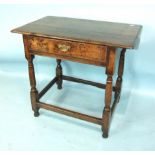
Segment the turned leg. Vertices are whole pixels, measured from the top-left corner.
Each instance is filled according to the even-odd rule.
[[[35,117],[39,116],[39,108],[37,104],[38,100],[38,92],[36,88],[36,83],[35,74],[34,67],[33,63],[34,55],[31,55],[29,48],[28,36],[27,35],[23,35],[23,39],[25,52],[25,56],[28,62],[28,65],[29,77],[31,89],[30,93],[31,99],[32,110],[34,111],[34,115]]]
[[[112,77],[113,76],[109,75],[108,74],[107,79],[105,93],[105,106],[103,112],[103,126],[102,124],[103,137],[106,138],[108,137],[109,126],[110,124],[111,108],[110,107],[112,95]]]
[[[56,84],[57,82],[57,87],[58,89],[62,89],[62,73],[61,60],[59,59],[57,59],[57,63],[56,72],[57,81]]]
[[[113,79],[112,77],[114,73],[115,64],[116,50],[116,49],[111,47],[111,48],[108,49],[107,61],[106,70],[107,78],[106,82],[105,95],[105,104],[102,116],[102,123],[103,121],[102,125],[103,137],[106,138],[108,137],[109,128],[110,124],[111,112],[111,104],[112,96],[113,84],[112,86]]]
[[[34,111],[34,115],[35,117],[39,116],[39,107],[37,106],[38,96],[38,92],[36,88],[36,83],[35,74],[33,62],[34,56],[32,55],[31,54],[28,60],[29,77],[31,88],[30,94],[31,98],[32,110]]]
[[[121,92],[122,83],[123,79],[122,79],[124,67],[124,62],[126,49],[122,49],[120,56],[119,63],[118,72],[118,76],[116,82],[115,89],[116,87],[115,95],[115,99],[118,104],[120,98]]]

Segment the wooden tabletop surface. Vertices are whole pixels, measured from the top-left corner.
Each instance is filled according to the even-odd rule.
[[[47,37],[51,38],[64,39],[76,41],[100,44],[117,47],[126,48],[134,48],[138,47],[142,25],[128,24],[111,22],[90,20],[80,19],[61,17],[48,16],[30,23],[12,30],[11,32],[13,32],[23,34],[33,35]]]

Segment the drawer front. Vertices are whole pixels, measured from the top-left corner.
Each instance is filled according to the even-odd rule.
[[[68,41],[56,39],[52,39],[40,37],[30,36],[28,40],[29,40],[29,46],[32,51],[34,51],[44,53],[53,54],[59,57],[60,56],[67,59],[72,58],[84,60],[91,60],[96,62],[100,62],[100,64],[104,64],[106,63],[106,59],[107,47],[105,46],[93,44],[76,42],[72,41]]]

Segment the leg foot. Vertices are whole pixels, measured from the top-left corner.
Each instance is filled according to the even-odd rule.
[[[103,114],[103,122],[102,127],[103,135],[101,135],[105,138],[109,137],[108,136],[109,129],[110,123],[111,114],[110,109],[106,109],[105,107]]]
[[[102,136],[104,138],[108,138],[108,134],[107,133],[103,133]]]
[[[39,115],[38,109],[37,111],[34,111],[34,117],[38,117]]]
[[[62,84],[60,85],[59,83],[57,86],[57,89],[62,89]]]

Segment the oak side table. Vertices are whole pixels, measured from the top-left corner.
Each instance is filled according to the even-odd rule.
[[[140,25],[127,24],[110,22],[89,20],[60,17],[48,16],[15,29],[11,32],[19,33],[23,35],[23,39],[25,51],[25,56],[28,62],[29,77],[31,88],[30,92],[32,108],[34,112],[35,117],[39,116],[39,109],[41,108],[59,113],[83,120],[97,124],[102,125],[103,137],[108,137],[109,126],[110,124],[110,119],[114,111],[116,105],[119,101],[120,97],[122,82],[122,78],[124,66],[124,61],[126,49],[133,49],[137,48],[139,43],[142,26]],[[66,80],[86,84],[100,88],[105,90],[105,105],[103,111],[102,117],[100,118],[95,117],[73,111],[53,105],[41,102],[40,99],[56,82],[58,89],[61,89],[63,80]],[[61,60],[66,60],[105,67],[107,77],[106,84],[80,79],[73,77],[67,76],[62,74]],[[34,55],[46,56],[56,58],[57,62],[56,75],[42,91],[38,92],[36,86],[35,72],[33,63]],[[118,69],[118,76],[116,81],[113,85],[113,76],[116,66]],[[114,98],[112,98],[112,91],[114,91]],[[118,59],[118,67],[116,63]]]

